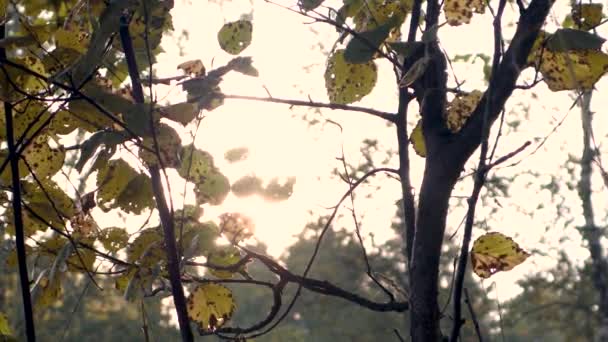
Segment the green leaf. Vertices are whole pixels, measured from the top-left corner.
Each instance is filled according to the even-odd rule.
[[[549,37],[546,43],[546,47],[553,52],[561,52],[581,50],[599,50],[605,41],[605,39],[594,34],[586,31],[565,28],[563,29],[559,29]]]
[[[226,23],[219,31],[217,37],[221,48],[228,53],[235,55],[240,53],[250,45],[252,38],[252,29],[253,27],[251,21],[245,20],[238,20],[238,21]]]
[[[214,169],[205,176],[203,180],[196,183],[194,190],[197,204],[200,205],[208,203],[212,205],[218,205],[222,203],[230,191],[230,184],[228,178],[226,177],[216,169]]]
[[[100,208],[105,211],[108,211],[116,206],[116,201],[117,199],[129,184],[138,174],[135,170],[122,159],[117,159],[111,161],[97,173],[97,187],[98,185],[97,201]]]
[[[247,159],[249,153],[249,149],[246,147],[238,147],[229,150],[225,152],[224,157],[228,162],[233,163],[241,161]]]
[[[209,174],[214,170],[213,157],[207,152],[194,148],[192,144],[185,146],[183,146],[179,155],[180,163],[178,170],[179,175],[184,178],[196,183],[202,182],[208,174]]]
[[[357,64],[347,63],[344,58],[344,50],[337,50],[330,56],[325,73],[325,83],[329,99],[331,103],[346,104],[352,103],[360,100],[372,91],[377,81],[377,68],[372,60],[364,64]]]
[[[387,23],[380,25],[373,29],[368,31],[360,32],[357,36],[353,36],[346,48],[344,52],[344,60],[348,63],[362,64],[371,61],[376,54],[382,44],[389,35],[391,29],[398,25],[399,21],[396,17],[392,17]]]
[[[231,189],[235,196],[240,197],[244,197],[256,194],[262,193],[264,189],[262,185],[262,180],[254,175],[248,175],[242,177],[236,181],[232,184]]]
[[[208,263],[214,266],[226,267],[230,267],[236,264],[241,260],[241,256],[239,251],[236,247],[230,246],[223,246],[210,253],[208,257]],[[243,264],[239,269],[230,270],[226,270],[216,269],[210,266],[208,271],[214,276],[221,279],[229,279],[233,277],[236,272],[245,268]]]
[[[280,201],[288,199],[292,195],[293,191],[293,186],[295,185],[296,179],[295,177],[290,177],[284,182],[280,182],[278,178],[273,178],[265,188],[262,193],[264,198],[269,201]]]

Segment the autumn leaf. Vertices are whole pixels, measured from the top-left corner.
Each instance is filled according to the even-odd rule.
[[[377,68],[373,61],[362,64],[352,64],[347,62],[344,58],[344,50],[337,50],[330,56],[325,73],[325,83],[330,102],[340,104],[349,104],[360,100],[371,92],[375,85],[377,80]]]
[[[423,133],[422,124],[422,119],[420,119],[412,131],[410,135],[410,142],[414,150],[418,155],[422,157],[426,157],[426,147]]]
[[[204,331],[213,331],[227,322],[232,316],[236,307],[232,292],[227,288],[218,284],[209,283],[207,284],[199,285],[192,291],[187,300],[188,317],[194,322],[198,324],[199,328]]]
[[[523,250],[513,239],[498,232],[491,232],[479,237],[474,243],[471,252],[471,260],[474,272],[481,278],[487,278],[496,273],[502,271],[508,271],[520,264],[528,258],[530,254]]]

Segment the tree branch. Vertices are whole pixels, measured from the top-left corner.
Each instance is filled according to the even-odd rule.
[[[369,114],[373,116],[381,118],[390,122],[395,122],[395,114],[384,112],[369,108],[364,107],[330,103],[315,102],[311,100],[307,101],[276,98],[272,97],[262,97],[239,95],[224,94],[224,99],[232,99],[266,102],[286,104],[292,106],[302,106],[320,108],[325,108],[335,110],[355,111]]]
[[[11,170],[13,215],[15,230],[15,237],[21,292],[26,330],[27,342],[36,342],[36,337],[32,305],[30,293],[26,251],[25,247],[24,226],[22,214],[20,181],[19,176],[19,155],[16,150],[14,138],[13,123],[13,105],[8,101],[4,102],[6,137],[8,147]],[[0,39],[4,38],[6,33],[6,29],[5,25],[0,25]],[[6,60],[6,50],[0,47],[0,59]],[[0,87],[5,91],[8,91],[4,84]],[[2,94],[4,99],[6,94]]]
[[[167,265],[173,298],[181,334],[183,342],[192,342],[194,339],[190,326],[187,310],[186,301],[181,281],[180,270],[180,266],[175,238],[174,225],[173,216],[167,206],[159,168],[158,164],[149,165],[149,170],[154,194],[164,235],[164,240],[167,258]],[[127,63],[133,90],[133,96],[136,102],[140,104],[145,103],[142,85],[140,80],[131,39],[128,28],[128,23],[125,16],[122,16],[120,22],[120,36]],[[151,131],[153,135],[155,131],[155,124],[152,114],[150,118]],[[159,147],[155,138],[155,148],[157,152]],[[158,160],[161,157],[157,154]]]

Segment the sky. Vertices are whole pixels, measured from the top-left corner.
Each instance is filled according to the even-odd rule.
[[[255,237],[269,246],[269,253],[278,257],[313,216],[309,213],[326,214],[348,187],[328,174],[342,165],[337,160],[343,148],[347,162],[356,165],[363,161],[360,149],[363,138],[377,138],[379,142],[378,162],[385,158],[384,150],[396,149],[395,131],[381,120],[361,113],[322,110],[320,114],[305,108],[290,108],[284,105],[227,99],[224,105],[206,115],[195,141],[195,145],[212,153],[221,170],[232,180],[252,172],[264,178],[296,176],[297,181],[292,198],[280,203],[268,203],[258,198],[239,199],[231,195],[222,206],[207,209],[205,216],[211,218],[225,211],[237,211],[249,215],[256,223]],[[254,78],[236,74],[227,76],[221,86],[226,94],[267,96],[266,88],[273,97],[328,102],[323,79],[325,60],[337,36],[334,29],[325,24],[317,23],[265,1],[246,2],[240,1],[191,1],[177,0],[173,15],[175,34],[162,40],[165,53],[158,58],[157,76],[178,75],[177,64],[199,58],[208,70],[223,65],[233,57],[220,49],[215,35],[224,23],[246,16],[253,20],[253,43],[240,55],[251,56],[261,76]],[[557,213],[549,191],[540,190],[536,176],[520,175],[512,182],[508,197],[498,198],[501,208],[495,213],[490,212],[490,206],[479,207],[477,218],[486,229],[512,235],[526,250],[541,249],[548,255],[535,254],[522,265],[507,273],[498,274],[483,284],[489,288],[495,280],[499,283],[498,296],[504,300],[518,292],[515,282],[526,274],[549,267],[554,264],[557,247],[567,248],[571,257],[580,262],[588,256],[573,226],[565,227],[564,219],[555,220]],[[528,170],[540,172],[540,182],[548,182],[552,174],[567,175],[565,164],[568,154],[581,154],[580,114],[577,108],[568,111],[573,99],[568,92],[552,93],[542,84],[532,90],[536,96],[517,91],[507,105],[509,120],[521,117],[519,128],[501,137],[497,157],[510,152],[529,140],[534,144],[512,161],[522,161],[514,167],[497,170],[496,175],[508,176]],[[355,204],[362,221],[363,236],[374,233],[376,244],[393,236],[390,225],[400,193],[400,185],[396,180],[380,175],[360,191]],[[445,27],[439,30],[440,44],[451,56],[482,52],[492,54],[491,15],[475,15],[472,24],[455,28]],[[376,89],[357,104],[394,113],[397,106],[395,82],[390,65],[378,62],[380,73]],[[452,67],[459,80],[465,80],[464,90],[484,89],[481,62],[471,63],[454,63]],[[602,111],[606,104],[596,96],[591,107],[599,113],[595,117],[596,140],[606,140],[608,121]],[[242,163],[229,164],[221,158],[228,149],[244,146],[250,149],[250,157]],[[562,194],[566,197],[576,224],[581,224],[580,205],[575,193],[562,183]],[[159,100],[174,103],[185,97],[177,85],[158,90]],[[604,194],[595,197],[598,224],[606,224],[606,213],[601,209],[608,208],[608,196]],[[464,209],[453,206],[448,221],[448,233],[455,232],[464,214]],[[412,184],[420,184],[424,160],[412,153]],[[557,4],[547,28],[551,31],[569,9]],[[468,181],[457,187],[454,196],[469,196],[471,185]],[[175,190],[184,188],[173,177],[174,201],[179,204],[183,196]],[[563,119],[562,125],[549,136],[546,144],[533,154],[538,145]],[[347,219],[339,221],[338,226],[353,227],[347,210],[342,209]],[[302,118],[306,115],[322,120],[320,124],[311,126]],[[513,25],[504,28],[505,37],[510,37],[515,29]],[[600,94],[607,84],[605,79],[596,85]],[[507,18],[512,18],[517,9],[507,8]],[[329,118],[342,126],[342,131],[335,125],[323,122]],[[538,203],[546,203],[546,209],[534,210]],[[397,168],[397,162],[394,157],[387,166]],[[187,39],[177,39],[182,31],[187,31]],[[529,107],[528,118],[523,118],[522,110]],[[599,192],[601,181],[596,177],[594,181]],[[296,1],[279,1],[285,5],[294,5]],[[339,7],[340,1],[326,1]],[[476,229],[474,235],[478,236],[484,231]],[[470,165],[477,163],[474,156]],[[182,136],[189,136],[186,129]]]

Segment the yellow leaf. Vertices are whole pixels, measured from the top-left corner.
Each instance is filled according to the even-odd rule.
[[[593,89],[594,84],[608,71],[608,55],[600,51],[594,50],[579,50],[560,52],[554,52],[544,49],[540,66],[540,71],[542,74],[545,82],[552,91],[571,90],[577,89],[582,90],[588,90]]]
[[[453,132],[458,132],[464,125],[469,116],[470,116],[477,106],[483,94],[480,90],[475,90],[471,92],[457,95],[448,105],[446,110],[447,114],[447,127]]]
[[[410,141],[414,150],[418,155],[422,157],[426,157],[426,149],[423,132],[422,127],[422,119],[420,119],[412,131],[410,135]]]
[[[476,13],[483,14],[485,11],[486,0],[445,0],[444,8],[446,19],[449,25],[453,26],[457,26],[463,24],[469,24],[474,12]]]
[[[235,303],[232,292],[227,288],[218,284],[209,283],[197,286],[188,298],[187,305],[189,318],[194,322],[198,324],[200,329],[206,331],[213,331],[227,322],[232,316],[235,309]]]
[[[238,20],[238,21],[226,23],[218,32],[218,41],[222,49],[227,52],[234,55],[238,54],[250,45],[252,38],[252,25],[251,21],[245,20]]]
[[[594,3],[578,4],[578,3],[574,5],[573,4],[571,14],[573,20],[575,24],[580,23],[580,29],[585,30],[589,30],[597,26],[601,23],[603,16],[602,10],[604,5],[600,3]]]
[[[330,56],[325,73],[325,83],[329,99],[331,103],[346,104],[352,103],[360,100],[372,91],[377,81],[377,68],[373,60],[363,64],[355,64],[347,63],[344,58],[344,50],[337,50]]]
[[[212,252],[208,257],[208,263],[210,264],[209,271],[212,275],[218,278],[225,279],[229,279],[233,277],[237,269],[231,270],[214,269],[212,266],[229,267],[235,265],[242,259],[240,255],[239,250],[232,246],[228,246]],[[244,265],[238,268],[243,269]]]
[[[109,227],[111,228],[106,228],[99,232],[98,239],[102,244],[107,251],[114,253],[123,248],[128,244],[129,236],[125,229],[117,227]]]
[[[8,336],[12,335],[12,331],[7,317],[4,313],[0,312],[0,337],[4,336]]]
[[[474,272],[481,278],[487,278],[496,273],[502,271],[508,271],[520,264],[528,258],[530,254],[523,250],[513,239],[498,232],[491,232],[480,237],[474,242],[471,254],[471,259]]]

